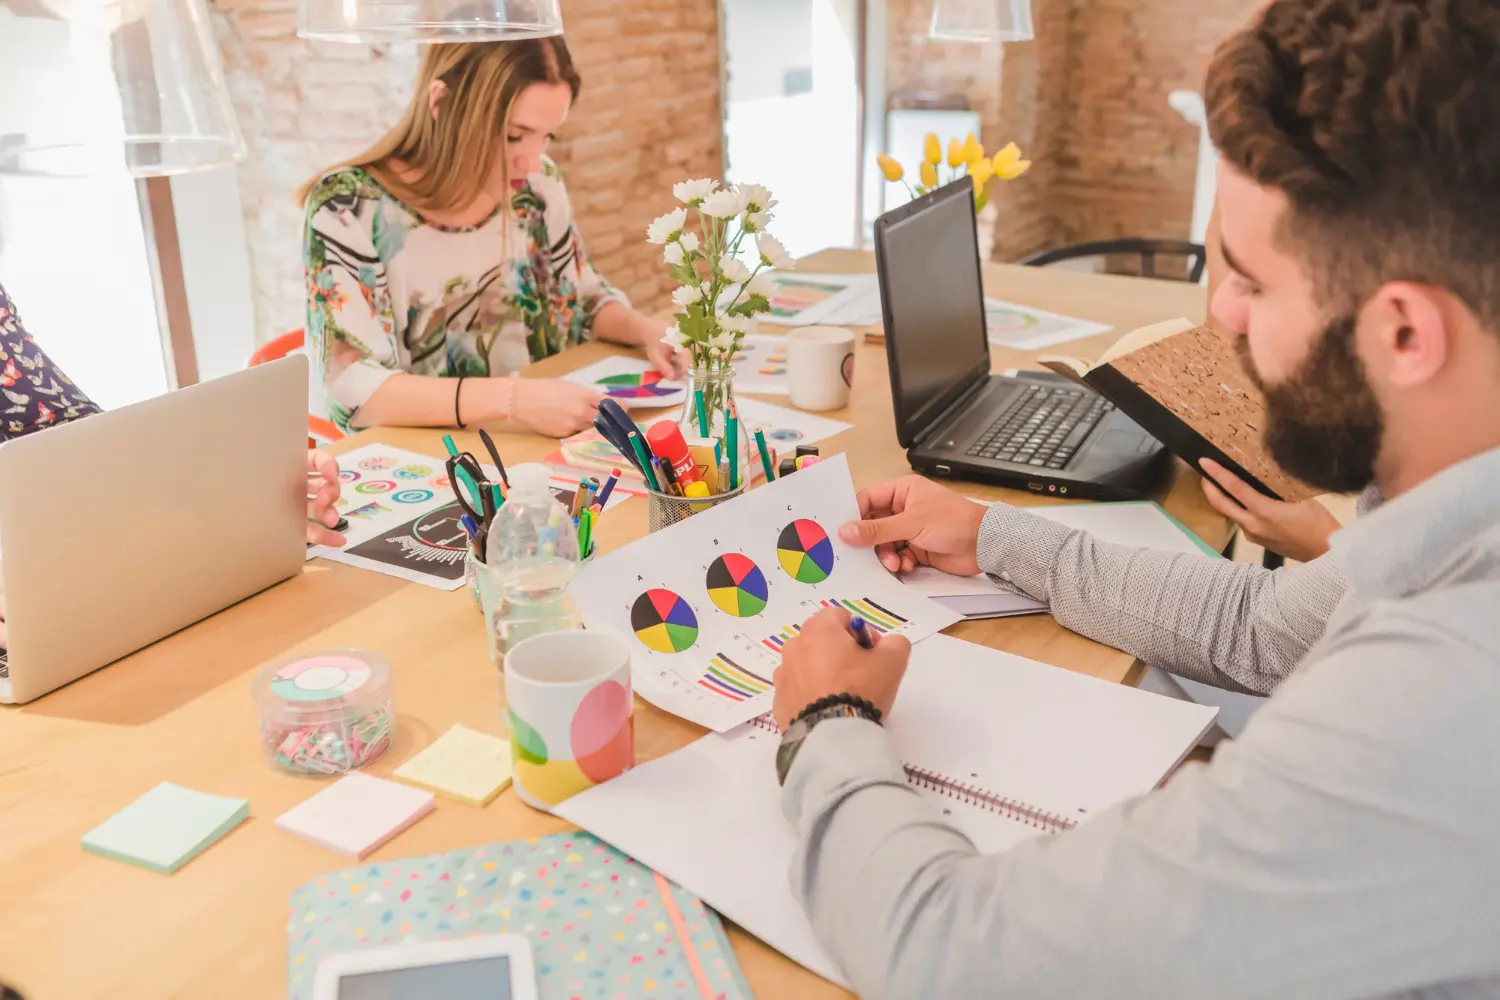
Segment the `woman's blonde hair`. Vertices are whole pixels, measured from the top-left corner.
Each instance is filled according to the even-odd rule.
[[[319,180],[328,173],[361,166],[389,193],[415,210],[437,212],[465,209],[477,199],[490,175],[497,148],[496,139],[506,134],[509,113],[520,93],[535,83],[566,83],[576,101],[582,83],[561,36],[516,41],[434,44],[425,47],[415,93],[397,125],[366,151],[324,171],[303,185],[296,196],[304,206]],[[434,116],[428,93],[434,81],[442,81],[448,88]],[[404,179],[391,166],[396,160],[415,173]],[[509,170],[502,157],[502,175]]]

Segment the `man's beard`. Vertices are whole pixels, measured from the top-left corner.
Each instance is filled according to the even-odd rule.
[[[1290,376],[1271,386],[1264,382],[1251,360],[1247,337],[1235,337],[1236,349],[1247,375],[1263,391],[1267,406],[1267,424],[1263,437],[1267,450],[1284,471],[1313,487],[1332,493],[1356,493],[1374,481],[1374,467],[1383,437],[1384,419],[1354,346],[1356,319],[1351,315],[1332,321],[1323,331],[1303,364]]]

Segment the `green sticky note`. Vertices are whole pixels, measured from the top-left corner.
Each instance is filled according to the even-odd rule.
[[[102,856],[164,874],[171,874],[249,817],[249,801],[212,795],[163,782],[82,837],[82,849]]]

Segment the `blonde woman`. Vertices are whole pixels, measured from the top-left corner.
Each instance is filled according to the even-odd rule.
[[[298,195],[306,207],[304,254],[308,293],[308,332],[332,419],[345,429],[382,425],[460,426],[514,418],[549,436],[565,436],[591,425],[601,396],[591,388],[561,381],[517,378],[516,369],[593,337],[643,349],[659,370],[676,374],[674,351],[661,341],[666,326],[639,313],[589,265],[560,173],[544,153],[579,92],[580,80],[562,38],[512,42],[431,45],[424,50],[416,94],[397,126],[369,150],[311,182]]]

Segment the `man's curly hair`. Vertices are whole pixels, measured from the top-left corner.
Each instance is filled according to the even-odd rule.
[[[1279,238],[1314,274],[1314,283],[1330,310],[1355,310],[1385,282],[1401,279],[1443,288],[1460,298],[1490,330],[1500,330],[1500,3],[1495,0],[1274,0],[1253,24],[1220,46],[1207,75],[1206,94],[1212,139],[1227,162],[1258,184],[1284,193],[1290,204]]]

